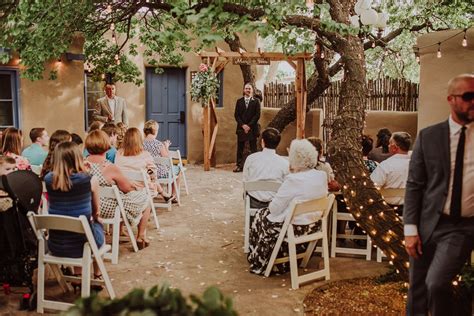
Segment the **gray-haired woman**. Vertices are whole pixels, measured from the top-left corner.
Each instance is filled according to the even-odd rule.
[[[293,140],[290,146],[289,155],[290,174],[285,179],[269,206],[258,211],[252,224],[250,235],[250,251],[247,258],[250,264],[250,272],[258,274],[263,274],[267,266],[270,257],[277,240],[286,217],[291,210],[290,205],[293,200],[309,200],[324,197],[328,194],[327,177],[326,172],[313,169],[317,162],[318,153],[312,144],[306,140]],[[315,221],[316,214],[301,214],[296,217],[293,222],[296,236],[314,232],[320,229],[320,223]],[[279,273],[288,272],[288,264],[283,264],[275,266]],[[280,250],[279,256],[288,256],[288,247],[284,242]],[[306,249],[306,244],[300,244],[297,248],[297,252],[304,252]]]

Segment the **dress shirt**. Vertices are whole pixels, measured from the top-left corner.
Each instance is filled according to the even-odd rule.
[[[461,217],[470,217],[474,216],[474,151],[468,149],[474,147],[474,122],[466,125],[466,132],[463,172],[463,182],[461,208]],[[450,177],[447,198],[443,210],[443,214],[450,214],[450,207],[451,201],[453,180],[457,147],[460,135],[462,125],[455,122],[450,115],[448,120],[450,135]],[[405,236],[414,236],[418,235],[418,230],[416,225],[408,224],[404,226]]]
[[[282,183],[285,177],[289,172],[289,161],[276,153],[275,149],[264,148],[261,152],[254,153],[248,156],[245,162],[243,170],[243,182],[256,181],[274,181]],[[274,197],[277,192],[266,191],[253,191],[248,194],[261,202],[270,202]]]
[[[113,98],[111,99],[107,97],[108,104],[111,110],[112,117],[114,117],[115,113],[116,102],[115,98]]]
[[[29,163],[32,165],[36,165],[38,166],[43,164],[48,154],[48,152],[42,148],[39,144],[35,143],[31,144],[31,145],[24,149],[21,155],[22,156],[28,159]]]
[[[380,163],[370,176],[371,179],[377,187],[384,188],[405,188],[408,176],[410,157],[408,154],[395,154]],[[404,202],[404,198],[400,197],[394,197],[392,198],[387,198],[386,201],[388,204],[397,205],[402,205]]]
[[[251,99],[251,97],[244,97],[244,100],[246,108],[248,108],[249,103]]]
[[[472,150],[474,143],[474,123],[466,124],[465,136],[466,134],[463,168],[462,201],[461,199],[461,217],[470,217],[474,216],[474,150]],[[448,193],[443,211],[444,214],[450,214],[450,210],[452,191],[454,172],[457,147],[462,126],[454,121],[451,116],[448,118],[450,133],[450,175]]]
[[[306,171],[291,173],[286,177],[282,185],[269,205],[270,214],[266,218],[272,222],[283,222],[290,211],[290,205],[293,200],[302,201],[320,198],[327,196],[328,192],[327,180],[327,176],[325,172],[312,169]],[[293,224],[298,225],[307,225],[315,222],[320,215],[320,212],[313,212],[315,213],[310,213],[299,215],[293,219]]]

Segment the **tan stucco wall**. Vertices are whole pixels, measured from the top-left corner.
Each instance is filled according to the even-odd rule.
[[[388,128],[392,132],[396,132],[401,131],[408,132],[412,137],[412,142],[413,144],[417,134],[417,112],[377,111],[367,111],[366,118],[366,124],[364,130],[364,134],[371,136],[375,143],[377,133],[379,129],[384,128]]]
[[[67,61],[63,55],[61,62],[53,61],[47,64],[44,74],[44,78],[48,78],[51,69],[57,69],[58,75],[56,80],[43,79],[45,80],[31,81],[20,77],[20,127],[24,132],[24,140],[26,146],[31,143],[28,136],[30,130],[35,127],[45,127],[50,134],[58,129],[64,129],[84,136],[84,72],[83,63],[78,61]],[[71,47],[70,52],[81,52],[82,40],[77,40]]]
[[[442,31],[423,35],[418,38],[417,43],[418,47],[422,47],[433,44],[433,46],[420,49],[420,93],[418,114],[418,128],[420,129],[444,120],[449,116],[449,107],[446,100],[447,90],[447,82],[453,77],[459,74],[466,73],[474,73],[474,29],[470,28],[467,33],[468,46],[463,48],[461,44],[464,34],[461,30]],[[437,43],[442,41],[460,32],[462,33],[442,43],[441,47],[442,57],[438,59],[436,55],[438,47]]]

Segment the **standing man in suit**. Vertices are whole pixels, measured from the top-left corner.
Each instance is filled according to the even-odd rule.
[[[468,259],[474,246],[474,93],[474,74],[462,74],[449,81],[447,100],[451,113],[447,121],[426,128],[420,131],[411,158],[406,189],[404,216],[405,247],[410,257],[409,278],[410,285],[408,297],[407,315],[427,315],[428,311],[434,316],[464,315],[455,309],[452,293],[452,282]]]
[[[111,83],[105,83],[104,89],[106,96],[97,100],[95,112],[93,117],[95,121],[108,122],[112,122],[116,124],[122,122],[128,126],[128,118],[126,109],[127,105],[125,99],[120,97],[116,96],[116,89],[115,84]]]
[[[257,151],[257,139],[259,135],[259,128],[258,121],[260,117],[260,104],[259,100],[253,97],[253,87],[250,83],[246,83],[244,87],[244,96],[237,100],[235,110],[234,116],[237,123],[236,133],[237,135],[237,157],[236,168],[232,171],[237,172],[242,172],[244,163],[243,150],[244,152],[245,142],[249,142],[250,151],[253,153]]]

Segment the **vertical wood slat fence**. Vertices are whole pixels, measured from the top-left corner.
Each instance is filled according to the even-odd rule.
[[[368,92],[365,110],[388,111],[417,111],[418,107],[419,87],[418,83],[412,83],[402,79],[381,78],[377,80],[369,80],[367,83]],[[331,85],[322,95],[309,105],[309,109],[322,109],[324,122],[323,127],[324,141],[329,141],[329,128],[337,114],[341,84],[341,81],[335,81]],[[263,106],[270,108],[280,108],[295,97],[295,87],[293,83],[289,84],[277,83],[269,83],[264,85],[263,100]]]

